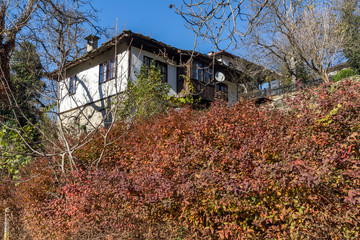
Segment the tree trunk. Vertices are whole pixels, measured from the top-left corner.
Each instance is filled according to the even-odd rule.
[[[330,80],[328,74],[326,72],[322,72],[321,75],[321,79],[326,83],[328,83]]]
[[[10,54],[12,45],[8,45],[4,46],[3,43],[1,47],[0,45],[0,105],[7,108],[10,107],[10,100],[11,98],[9,97],[11,92],[10,70]]]
[[[297,75],[296,68],[296,61],[295,57],[292,56],[290,59],[290,67],[291,81],[293,85],[296,85],[297,81],[297,78],[296,73]]]

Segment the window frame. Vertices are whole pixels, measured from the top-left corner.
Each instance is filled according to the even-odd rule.
[[[74,75],[70,77],[69,80],[69,84],[68,89],[69,95],[74,95],[76,93],[77,85],[78,78],[77,75]]]
[[[160,61],[150,57],[144,55],[143,58],[143,63],[146,67],[150,68],[153,61],[155,62],[155,66],[159,68],[162,76],[161,81],[164,83],[168,83],[168,68],[167,70],[168,65],[167,63]]]
[[[213,68],[209,67],[204,70],[205,71],[204,82],[207,83],[211,83],[213,81],[214,77],[214,73]]]
[[[192,78],[199,81],[206,83],[210,83],[213,81],[214,77],[214,72],[212,67],[210,66],[205,66],[205,64],[201,62],[197,61],[193,61],[192,64]]]
[[[109,81],[116,78],[117,69],[116,64],[115,58],[111,58],[99,64],[99,84],[101,84]]]
[[[216,83],[215,90],[216,94],[219,94],[220,98],[224,99],[224,100],[228,101],[228,85],[224,83],[220,82],[222,83]]]

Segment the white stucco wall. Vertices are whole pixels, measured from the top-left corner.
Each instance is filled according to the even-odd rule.
[[[240,62],[233,59],[227,56],[222,55],[218,57],[217,56],[217,60],[227,66],[231,66],[230,65],[231,62],[235,68],[240,71],[244,71],[245,70],[244,68],[240,63]]]
[[[218,57],[217,58],[218,61],[223,63],[224,65],[229,66],[230,59],[228,57],[224,56],[220,57],[222,58]]]
[[[127,46],[123,45],[118,48],[117,63],[117,78],[99,84],[99,65],[106,60],[113,58],[115,50],[112,49],[82,63],[74,67],[69,69],[66,73],[67,78],[62,82],[59,83],[59,94],[60,102],[59,111],[62,112],[77,108],[79,107],[108,97],[126,90],[128,75],[128,58],[129,56]],[[70,78],[76,74],[78,80],[76,83],[76,89],[75,94],[71,95],[68,93]]]
[[[114,56],[115,49],[113,48],[81,63],[69,69],[66,73],[66,79],[62,82],[59,83],[60,104],[59,109],[60,113],[66,112],[72,110],[79,109],[82,111],[80,107],[87,105],[93,106],[95,110],[100,112],[109,107],[102,100],[114,95],[118,94],[126,90],[128,79],[135,82],[136,78],[135,72],[140,72],[144,57],[145,56],[155,59],[162,62],[166,62],[164,59],[150,52],[134,47],[128,48],[128,46],[124,44],[118,47],[117,62],[117,79],[113,79],[99,84],[99,67],[101,63],[110,59]],[[167,81],[171,88],[168,95],[177,96],[177,67],[167,63]],[[230,104],[238,101],[237,85],[229,81],[223,82],[228,85],[228,100]],[[79,80],[76,83],[76,89],[75,94],[70,95],[68,90],[69,88],[70,77],[74,76],[75,74]],[[226,65],[230,59],[224,58],[222,60]]]
[[[135,47],[128,48],[126,45],[118,46],[117,65],[117,78],[103,83],[99,84],[99,68],[100,64],[109,59],[113,58],[115,50],[113,48],[91,59],[85,61],[69,69],[66,74],[67,78],[63,81],[59,83],[59,92],[60,104],[59,109],[60,113],[75,109],[80,107],[106,98],[122,92],[126,90],[129,72],[131,81],[136,81],[136,77],[135,72],[140,72],[144,57],[145,56],[164,62],[164,60],[154,54]],[[173,96],[176,95],[177,79],[177,68],[167,63],[167,81],[171,88],[168,94]],[[70,78],[75,75],[77,76],[76,89],[75,94],[71,95],[69,93],[69,88]],[[129,67],[129,55],[130,57],[130,70]]]
[[[136,81],[136,79],[135,72],[139,73],[140,72],[144,57],[145,56],[155,59],[162,62],[166,62],[165,60],[154,54],[144,50],[135,47],[131,47],[131,67],[130,76],[131,81]],[[176,85],[177,77],[177,70],[176,66],[173,66],[169,64],[167,64],[167,82],[170,86],[171,88],[168,95],[172,96],[176,95],[176,91],[177,83]]]

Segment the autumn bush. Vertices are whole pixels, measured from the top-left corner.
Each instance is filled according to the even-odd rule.
[[[218,100],[207,110],[179,109],[134,123],[129,130],[125,123],[117,123],[111,137],[114,143],[105,149],[105,158],[94,168],[98,153],[96,141],[77,151],[78,170],[58,180],[45,180],[52,174],[43,174],[34,180],[25,182],[16,188],[18,198],[28,199],[22,206],[22,215],[25,228],[32,239],[358,239],[360,231],[360,163],[359,159],[360,115],[360,83],[351,81],[344,81],[334,84],[326,84],[312,90],[304,90],[295,97],[288,99],[284,110],[273,109],[269,106],[255,107],[251,102],[241,101],[232,107]]]

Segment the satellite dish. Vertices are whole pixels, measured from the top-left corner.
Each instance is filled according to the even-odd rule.
[[[223,82],[225,79],[225,75],[221,72],[217,72],[216,71],[215,76],[216,81],[221,82]]]

